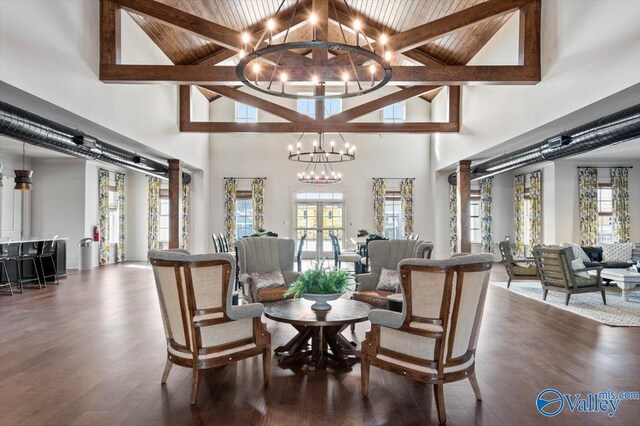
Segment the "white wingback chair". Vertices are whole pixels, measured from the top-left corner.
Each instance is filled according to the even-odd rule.
[[[248,288],[249,297],[251,302],[266,302],[282,300],[290,284],[297,280],[299,273],[294,270],[295,241],[291,239],[268,237],[246,237],[236,241],[240,274],[240,282]],[[259,289],[251,276],[252,273],[266,273],[281,270],[286,285],[278,287]]]
[[[363,397],[368,395],[370,366],[374,366],[400,374],[417,381],[434,384],[439,422],[446,423],[446,417],[443,392],[445,383],[469,379],[478,400],[482,398],[474,373],[476,345],[493,258],[491,254],[457,256],[446,260],[404,259],[399,266],[401,275],[404,304],[402,313],[376,309],[372,310],[369,315],[372,326],[362,345],[361,377]]]
[[[153,268],[167,342],[167,361],[162,379],[165,384],[173,364],[193,369],[191,403],[195,405],[203,369],[216,367],[258,355],[263,354],[263,378],[266,385],[269,381],[271,360],[270,335],[261,319],[264,307],[259,303],[236,306],[232,304],[232,297],[235,273],[235,259],[227,254],[214,254],[192,255],[183,250],[150,251],[148,255]]]

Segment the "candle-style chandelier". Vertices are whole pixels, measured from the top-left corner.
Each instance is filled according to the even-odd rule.
[[[342,147],[337,147],[334,139],[329,142],[329,149],[326,148],[326,138],[324,133],[318,133],[318,140],[313,140],[311,148],[305,148],[301,141],[304,134],[301,135],[297,142],[295,148],[290,144],[288,159],[295,162],[307,163],[306,169],[298,174],[298,180],[303,183],[322,184],[328,184],[341,182],[342,175],[333,170],[332,164],[353,161],[356,157],[356,146],[345,141],[343,135],[338,133],[342,143]]]
[[[355,17],[349,28],[341,21],[333,0],[329,2],[329,7],[334,9],[343,42],[336,42],[317,39],[318,16],[312,11],[305,22],[312,26],[312,41],[287,41],[297,9],[299,0],[296,0],[291,18],[282,42],[275,44],[276,21],[272,18],[267,20],[264,32],[249,51],[251,37],[246,31],[242,35],[243,48],[240,52],[240,60],[236,68],[236,74],[243,84],[253,89],[270,95],[293,99],[323,99],[346,98],[363,95],[380,89],[392,79],[392,69],[389,63],[393,53],[386,48],[387,37],[383,33],[377,42],[381,49],[382,56],[371,45],[371,38],[367,37],[360,19]],[[348,60],[348,65],[333,65],[330,60],[309,64],[287,61],[285,52],[294,53],[298,48],[312,53],[318,51],[336,53],[341,50]],[[300,94],[290,90],[295,84],[332,85],[343,87],[342,91],[328,93]],[[348,43],[344,28],[354,32],[356,43]],[[278,9],[279,12],[284,4],[283,0]],[[367,48],[361,47],[361,41]],[[267,47],[260,47],[265,42]]]

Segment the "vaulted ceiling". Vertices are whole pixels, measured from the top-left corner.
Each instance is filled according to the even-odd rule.
[[[171,83],[180,85],[180,130],[194,132],[320,132],[329,130],[347,132],[458,132],[460,127],[460,84],[534,84],[540,81],[540,0],[218,0],[101,0],[101,50],[100,79],[106,83]],[[311,40],[310,12],[318,17],[318,40],[355,45],[354,21],[361,20],[368,46],[381,56],[386,48],[393,54],[389,64],[394,68],[388,84],[399,90],[347,110],[325,120],[322,114],[313,119],[244,90],[236,72],[240,52],[245,48],[241,41],[241,34],[247,32],[253,42],[247,47],[259,50],[266,46],[265,22],[272,17],[276,25],[275,42]],[[266,61],[256,79],[275,74],[275,69],[286,70],[289,83],[310,84],[310,72],[323,81],[342,84],[340,80],[347,66],[357,81],[367,81],[371,75],[365,62],[354,63],[350,56],[338,50],[330,50],[328,56],[297,49],[275,56],[263,56]],[[224,97],[262,109],[288,121],[279,123],[192,122],[190,117],[191,93],[188,86],[196,86],[210,101]],[[447,122],[361,123],[351,121],[367,113],[413,97],[431,101],[443,86],[449,86],[449,114]],[[127,12],[175,65],[129,65],[120,63],[120,9]],[[478,52],[515,13],[519,13],[518,54],[517,65],[467,65]],[[387,36],[387,46],[380,43],[383,34]]]

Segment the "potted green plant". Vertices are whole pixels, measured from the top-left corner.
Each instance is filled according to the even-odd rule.
[[[331,307],[328,302],[340,298],[350,286],[351,278],[347,271],[336,269],[332,269],[328,270],[323,267],[324,262],[317,262],[313,268],[300,274],[297,280],[291,284],[284,296],[292,295],[297,298],[301,298],[316,302],[310,307],[315,310],[329,310]]]

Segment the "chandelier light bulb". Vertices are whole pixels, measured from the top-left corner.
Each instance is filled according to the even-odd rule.
[[[267,28],[269,31],[273,31],[275,28],[275,22],[273,18],[270,18],[267,22]]]
[[[245,57],[246,53],[244,49],[241,49],[239,53],[239,58],[241,59]]]
[[[312,25],[316,25],[318,21],[317,16],[315,13],[311,13],[309,17],[309,21]]]
[[[300,148],[301,146],[301,142],[297,142],[296,146],[298,147],[296,148]]]
[[[351,150],[353,154],[354,151],[355,153],[356,147],[356,146],[352,146]]]
[[[259,63],[254,63],[253,67],[253,71],[256,75],[257,74],[260,72],[261,68]]]
[[[317,146],[317,142],[315,139],[313,142],[313,146],[316,147]]]
[[[349,149],[350,145],[348,142],[345,144],[345,148]]]
[[[387,62],[389,62],[391,59],[392,55],[390,51],[386,51],[384,57]]]
[[[386,34],[383,33],[380,37],[380,41],[379,41],[381,46],[384,46],[387,42],[388,39],[387,38]]]
[[[311,80],[314,85],[318,85],[319,81],[319,78],[314,74],[311,79]]]
[[[280,81],[282,82],[286,82],[287,80],[287,74],[285,72],[281,72],[280,75]]]
[[[292,145],[289,145],[288,148],[290,153],[291,153],[293,148]]]
[[[345,83],[349,81],[349,74],[345,72],[342,75],[342,79]]]
[[[376,68],[374,64],[371,64],[369,67],[369,72],[373,75],[375,74],[376,70]]]
[[[362,27],[361,22],[359,19],[355,19],[353,23],[353,29],[357,32],[359,32],[360,31]]]
[[[242,41],[245,45],[249,43],[250,39],[250,37],[248,33],[247,32],[243,32],[241,38],[242,36]]]
[[[341,156],[344,155],[344,150],[340,150],[339,153]]]
[[[338,173],[338,178],[342,178],[342,174],[340,173]]]
[[[335,147],[335,141],[331,140],[333,141],[330,141],[330,143],[331,147]]]

